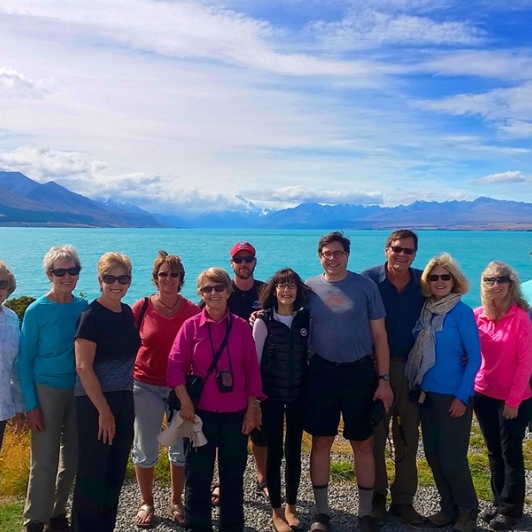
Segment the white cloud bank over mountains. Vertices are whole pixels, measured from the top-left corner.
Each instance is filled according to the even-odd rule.
[[[38,181],[54,180],[84,195],[126,200],[148,209],[161,211],[230,208],[239,193],[259,206],[284,207],[303,202],[395,204],[417,200],[471,199],[480,195],[531,202],[530,171],[532,164],[532,38],[528,25],[532,11],[531,0],[516,0],[507,6],[495,0],[376,0],[370,4],[349,0],[210,1],[92,0],[81,2],[4,0],[0,5],[0,169],[20,171]]]

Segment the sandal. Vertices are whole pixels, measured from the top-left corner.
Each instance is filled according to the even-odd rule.
[[[259,482],[257,479],[256,486],[256,490],[255,490],[257,494],[261,495],[269,502],[270,499],[266,480]]]
[[[177,503],[168,507],[167,512],[168,517],[172,518],[172,519],[178,526],[182,527],[185,523],[185,519],[184,510],[182,505]]]
[[[139,506],[135,520],[135,525],[140,528],[150,528],[154,525],[153,521],[154,517],[154,507],[146,503]],[[143,522],[138,521],[140,512],[144,512]]]
[[[212,506],[220,506],[220,487],[219,483],[215,483],[212,488],[211,493],[211,502]]]

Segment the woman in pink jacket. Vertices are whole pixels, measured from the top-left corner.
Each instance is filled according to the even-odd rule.
[[[532,413],[532,393],[529,380],[532,372],[532,323],[528,314],[529,308],[521,293],[519,280],[515,271],[502,262],[492,261],[482,273],[481,284],[482,306],[474,310],[480,336],[482,364],[475,380],[475,394],[474,407],[488,450],[493,496],[493,507],[480,513],[480,518],[496,530],[512,529],[517,518],[522,517],[525,494],[525,474],[522,445],[528,421]]]

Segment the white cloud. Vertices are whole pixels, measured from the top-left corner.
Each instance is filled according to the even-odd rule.
[[[49,92],[44,81],[35,81],[27,78],[23,75],[13,69],[5,67],[0,67],[0,97],[13,98],[23,98],[21,99],[31,98],[42,99]]]
[[[472,181],[472,185],[479,186],[504,184],[511,183],[509,184],[518,183],[532,183],[532,175],[525,175],[519,171],[506,171],[508,172],[499,173],[488,175],[478,179]]]

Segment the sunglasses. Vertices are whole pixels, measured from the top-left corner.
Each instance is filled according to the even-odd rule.
[[[6,280],[0,280],[0,290],[6,289],[8,285],[8,281]]]
[[[118,280],[119,284],[126,285],[131,282],[131,277],[128,275],[122,275],[118,276],[112,275],[103,275],[102,277],[102,281],[106,284],[111,285],[115,283]]]
[[[402,252],[403,252],[408,255],[412,255],[417,251],[414,249],[410,248],[406,248],[399,246],[390,246],[390,248],[394,253],[399,254]]]
[[[180,276],[181,274],[177,272],[158,272],[158,277],[166,278],[169,276],[173,278],[176,278]]]
[[[330,259],[334,258],[337,259],[345,255],[347,253],[344,251],[340,251],[339,250],[332,252],[328,251],[324,252],[321,252],[320,255],[326,259]]]
[[[78,276],[80,272],[81,268],[77,267],[74,267],[70,268],[64,268],[50,269],[49,271],[56,277],[64,277],[67,273],[71,276]]]
[[[494,285],[496,281],[499,284],[505,284],[510,282],[510,277],[508,276],[499,276],[497,277],[485,277],[483,278],[483,282],[490,285]]]
[[[434,282],[439,280],[440,279],[443,281],[449,281],[452,279],[452,275],[450,274],[444,274],[440,275],[434,274],[432,274],[428,276],[428,280]]]
[[[221,284],[216,284],[218,285],[208,285],[201,288],[200,289],[201,292],[205,294],[212,293],[213,291],[219,293],[223,292],[225,290],[225,286]]]
[[[253,262],[254,260],[255,262],[255,257],[251,255],[247,256],[241,257],[234,257],[233,256],[232,261],[237,264],[242,264],[240,263],[244,262],[248,264]]]

